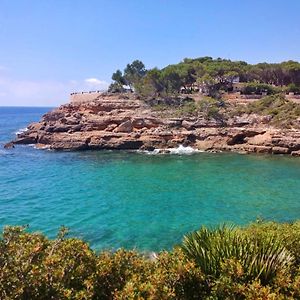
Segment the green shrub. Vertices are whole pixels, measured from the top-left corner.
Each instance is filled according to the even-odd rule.
[[[134,251],[125,251],[124,249],[120,249],[114,253],[108,252],[104,252],[100,253],[98,257],[96,266],[95,283],[95,292],[99,299],[111,299],[116,292],[116,291],[120,291],[125,287],[128,282],[132,281],[134,276],[139,276],[143,278],[150,272],[151,268],[151,262],[146,260],[140,255]]]
[[[194,260],[204,273],[209,276],[218,277],[222,274],[222,266],[228,259],[233,259],[241,265],[243,276],[246,280],[257,280],[259,279],[265,283],[270,283],[279,271],[284,272],[288,272],[293,261],[293,257],[285,247],[273,236],[269,236],[262,239],[251,239],[247,236],[230,227],[223,226],[213,230],[203,227],[199,230],[189,234],[184,237],[182,248],[185,253],[189,258]]]
[[[293,223],[285,223],[265,222],[259,221],[250,225],[242,229],[243,234],[246,234],[249,238],[254,237],[258,238],[262,240],[267,239],[271,236],[275,237],[278,240],[291,252],[295,259],[295,263],[300,266],[300,221]]]
[[[183,254],[181,250],[177,249],[173,253],[163,252],[157,256],[157,260],[152,262],[149,269],[147,268],[146,276],[140,273],[136,273],[121,291],[117,292],[116,297],[118,299],[198,299],[208,295],[208,288],[203,274],[200,269],[196,268],[194,263],[188,260]]]
[[[248,83],[243,86],[242,93],[247,95],[252,94],[259,94],[266,93],[270,95],[270,94],[274,94],[280,92],[280,89],[271,85],[263,83],[262,83],[250,82],[252,83]]]
[[[113,93],[122,93],[126,92],[126,89],[120,84],[116,82],[112,83],[111,83],[108,88],[108,92]]]
[[[224,106],[224,102],[221,100],[216,99],[209,97],[204,97],[199,101],[198,105],[200,110],[204,115],[207,118],[214,118],[216,119],[221,118],[220,109],[220,108]]]
[[[263,223],[255,223],[243,228],[235,228],[221,227],[216,230],[203,229],[186,237],[182,245],[172,251],[164,251],[151,258],[134,251],[121,249],[115,252],[103,251],[97,254],[83,241],[65,236],[65,229],[61,230],[56,239],[50,240],[41,234],[26,232],[26,227],[5,227],[0,242],[0,299],[123,299],[256,299],[300,299],[300,221],[293,224]]]
[[[174,116],[178,117],[193,116],[201,116],[207,119],[222,119],[221,109],[224,105],[224,102],[222,100],[218,100],[210,97],[204,97],[199,101],[195,102],[195,101],[186,102],[182,105],[176,108],[173,108],[173,112]]]
[[[14,227],[12,228],[5,228],[1,242],[0,267],[0,299],[71,299],[81,299],[83,295],[92,295],[91,287],[93,286],[92,281],[92,276],[95,271],[95,255],[88,245],[82,241],[75,239],[65,239],[61,235],[55,241],[50,241],[40,234],[32,234],[26,233],[24,227]]]
[[[297,85],[293,83],[289,84],[286,88],[286,92],[290,93],[288,92],[290,92],[298,94],[300,93],[300,86]]]
[[[240,106],[235,112],[236,114],[249,113],[247,114],[254,113],[262,115],[269,115],[271,118],[270,124],[280,127],[290,128],[293,127],[298,128],[300,124],[296,121],[300,116],[300,105],[291,101],[287,99],[282,95],[278,94],[278,95],[267,96],[257,101],[250,103],[243,107]]]

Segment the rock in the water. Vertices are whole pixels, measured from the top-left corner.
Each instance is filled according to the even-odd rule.
[[[8,142],[10,143],[6,143],[4,146],[4,149],[11,149],[15,147],[13,142]]]
[[[275,154],[286,154],[290,153],[290,152],[289,148],[285,147],[273,147],[272,149],[272,153]]]
[[[292,151],[291,154],[293,156],[295,156],[300,157],[300,150],[296,151]]]

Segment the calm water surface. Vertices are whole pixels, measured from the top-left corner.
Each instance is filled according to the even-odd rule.
[[[229,154],[216,154],[202,153],[190,155],[150,155],[126,152],[89,151],[85,152],[56,152],[37,150],[29,146],[20,146],[12,150],[4,150],[2,146],[7,141],[14,137],[15,132],[32,121],[38,120],[50,108],[0,108],[0,226],[20,224],[29,224],[31,229],[41,231],[51,237],[55,236],[61,224],[69,227],[72,235],[86,239],[96,249],[125,247],[146,250],[169,249],[181,240],[184,233],[199,228],[200,224],[214,225],[224,222],[233,222],[239,224],[246,224],[260,217],[268,220],[289,221],[300,219],[300,159],[280,156],[264,156]]]

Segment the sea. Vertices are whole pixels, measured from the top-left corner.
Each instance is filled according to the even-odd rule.
[[[260,220],[284,222],[292,222],[300,218],[300,159],[296,157],[264,155],[246,155],[230,153],[199,153],[182,148],[169,154],[126,151],[99,151],[61,152],[35,149],[33,145],[19,146],[9,150],[2,148],[5,143],[15,138],[16,133],[23,131],[30,122],[37,121],[52,108],[20,107],[0,107],[0,228],[9,225],[28,225],[30,231],[41,232],[53,239],[62,225],[68,227],[70,236],[85,239],[94,250],[115,250],[121,247],[143,251],[157,251],[169,249],[180,243],[184,235],[205,225],[211,227],[226,223],[244,225]]]

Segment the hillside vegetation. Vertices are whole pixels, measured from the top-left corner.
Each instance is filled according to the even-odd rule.
[[[112,76],[113,82],[108,91],[121,93],[132,91],[141,99],[145,101],[164,117],[200,117],[217,120],[226,126],[226,122],[231,118],[243,114],[256,114],[269,117],[269,124],[281,128],[299,128],[300,104],[292,101],[286,97],[287,93],[300,94],[300,63],[293,61],[288,61],[280,63],[267,63],[249,64],[243,61],[233,61],[219,58],[202,57],[194,59],[185,59],[180,63],[167,66],[161,69],[155,68],[147,70],[141,61],[136,60],[126,66],[123,72],[118,69]],[[264,97],[256,101],[244,101],[244,106],[232,101],[228,101],[226,95],[238,90],[241,95]],[[233,99],[242,99],[240,95],[235,95]]]
[[[143,62],[136,60],[126,66],[123,72],[118,69],[112,76],[113,82],[108,90],[122,92],[125,86],[134,91],[142,97],[146,99],[156,97],[169,97],[180,93],[183,89],[185,93],[192,93],[199,90],[209,96],[216,98],[221,96],[220,91],[231,91],[235,82],[244,83],[243,92],[248,93],[259,93],[266,92],[270,94],[281,92],[300,92],[300,63],[293,61],[288,61],[280,63],[260,63],[252,65],[242,61],[233,61],[226,59],[207,57],[199,57],[201,58],[191,59],[187,58],[177,64],[169,65],[161,69],[155,68],[147,70]]]
[[[121,249],[115,252],[105,252],[96,253],[83,241],[73,238],[66,238],[64,227],[55,240],[49,240],[44,235],[36,233],[27,233],[24,227],[5,227],[0,243],[0,299],[7,299],[300,299],[300,223],[289,224],[263,223],[258,222],[245,228],[236,228],[229,226],[223,226],[213,229],[203,228],[185,236],[181,245],[169,252],[164,251],[150,257],[137,252]]]
[[[266,96],[256,101],[241,105],[237,105],[221,99],[217,99],[207,96],[203,96],[201,100],[195,101],[191,98],[186,97],[177,105],[173,103],[158,104],[153,106],[153,110],[163,117],[202,117],[208,120],[214,120],[221,121],[224,126],[233,117],[248,114],[255,114],[263,116],[267,116],[266,121],[269,124],[279,128],[300,128],[300,104],[291,101],[287,99],[281,94],[272,95]]]
[[[284,96],[280,95],[275,95],[271,96],[267,96],[257,101],[250,103],[246,106],[240,108],[240,112],[249,113],[256,113],[262,115],[266,115],[270,116],[270,124],[281,127],[289,128],[294,127],[299,127],[299,123],[298,119],[300,118],[300,105],[291,101],[287,100]]]

